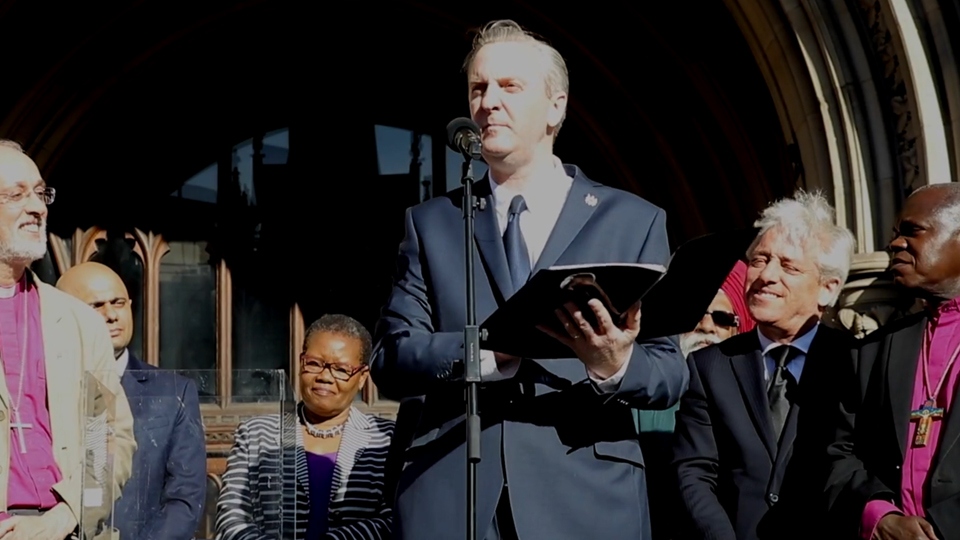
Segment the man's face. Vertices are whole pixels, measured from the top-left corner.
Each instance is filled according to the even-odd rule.
[[[37,167],[31,159],[22,153],[12,148],[0,147],[0,260],[27,265],[44,257],[46,252],[46,229],[47,207],[37,191],[46,187]]]
[[[89,278],[78,284],[76,296],[99,312],[106,322],[115,354],[119,355],[130,343],[133,333],[133,322],[132,309],[125,285],[116,275],[108,275],[98,274]]]
[[[794,334],[813,318],[819,319],[821,312],[820,306],[827,306],[832,299],[833,292],[840,286],[838,278],[821,282],[821,275],[814,258],[815,246],[809,242],[804,247],[789,241],[782,231],[776,228],[765,232],[751,254],[746,279],[746,298],[749,311],[759,326]]]
[[[555,127],[561,121],[566,105],[566,95],[559,92],[548,98],[546,79],[550,61],[535,47],[527,43],[507,43],[488,44],[479,50],[468,70],[469,103],[472,118],[481,128],[483,155],[487,161],[500,161],[510,158],[523,160],[532,155],[535,148],[546,141],[552,143],[552,135],[547,134],[548,126]]]
[[[681,349],[685,355],[705,347],[722,341],[738,333],[738,326],[732,323],[736,315],[729,299],[723,291],[718,292],[695,329],[681,336]],[[720,321],[715,320],[713,313]]]
[[[896,283],[909,288],[921,290],[937,296],[951,296],[960,282],[960,234],[936,217],[935,213],[944,196],[938,189],[927,189],[911,196],[906,201],[895,230],[895,237],[888,246],[892,257],[890,268]]]

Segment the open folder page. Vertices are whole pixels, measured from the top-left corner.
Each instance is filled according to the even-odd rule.
[[[636,301],[642,300],[641,337],[648,339],[687,332],[695,327],[735,263],[744,253],[755,233],[752,229],[700,236],[682,245],[672,256],[668,270],[659,265],[632,263],[591,264],[551,267],[537,272],[522,288],[481,324],[481,348],[526,358],[544,359],[573,357],[572,350],[538,329],[537,325],[547,325],[566,335],[554,311],[569,301],[580,306],[589,320],[593,317],[586,302],[594,297],[603,303],[616,323]]]

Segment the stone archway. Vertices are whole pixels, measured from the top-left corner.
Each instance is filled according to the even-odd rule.
[[[901,0],[850,0],[842,2],[815,0],[725,0],[751,46],[777,107],[786,138],[798,144],[805,170],[805,187],[822,189],[832,193],[840,222],[855,232],[859,249],[846,290],[838,305],[837,321],[863,335],[914,306],[898,296],[884,272],[888,259],[882,251],[903,198],[919,185],[958,180],[957,151],[958,72],[947,36],[948,21],[930,3]]]
[[[869,252],[880,247],[904,194],[924,184],[954,180],[957,171],[950,171],[956,151],[948,151],[947,141],[956,141],[957,122],[943,118],[932,73],[938,73],[945,90],[939,93],[950,103],[956,103],[957,69],[950,48],[934,35],[928,39],[937,49],[939,64],[927,57],[919,37],[916,16],[904,0],[850,0],[842,3],[817,0],[725,0],[751,46],[777,107],[786,136],[797,143],[804,161],[806,187],[832,191],[838,207],[838,219],[856,232],[861,252]],[[946,31],[943,20],[936,17],[928,22]]]
[[[903,195],[918,185],[955,178],[960,144],[960,85],[950,30],[960,27],[956,13],[941,12],[931,0],[724,0],[713,5],[725,8],[748,48],[768,95],[777,145],[753,146],[771,133],[746,126],[750,111],[729,102],[738,89],[719,85],[717,76],[688,59],[704,56],[733,34],[690,34],[670,43],[648,8],[624,4],[598,28],[580,28],[544,2],[504,0],[491,2],[481,13],[437,2],[393,2],[390,8],[412,20],[430,20],[430,27],[444,35],[444,44],[425,41],[423,47],[453,47],[466,28],[486,19],[507,14],[545,34],[575,59],[573,121],[579,123],[580,136],[563,137],[566,145],[591,149],[589,167],[607,182],[636,191],[686,218],[672,222],[674,240],[681,240],[729,222],[743,225],[769,200],[799,186],[824,190],[836,203],[839,221],[855,231],[861,254],[881,249]],[[132,77],[172,51],[203,40],[205,34],[293,13],[295,3],[258,1],[193,7],[188,14],[134,3],[102,10],[75,27],[78,35],[60,41],[58,56],[22,60],[36,77],[13,87],[19,94],[0,95],[11,110],[0,123],[0,133],[22,140],[44,170],[62,170],[65,177],[78,178],[95,160],[76,160],[64,166],[65,155],[97,151],[99,140],[111,135],[109,127],[90,128],[111,111],[105,106]],[[648,88],[670,88],[673,79],[680,80],[686,93],[704,111],[690,114],[678,107],[657,118],[659,94]],[[28,2],[10,2],[0,18],[0,36],[25,22],[31,10]],[[681,67],[667,74],[649,67],[648,59],[660,56]],[[128,30],[147,20],[157,22],[152,32],[134,36]],[[719,200],[733,209],[725,215],[709,208]],[[436,108],[458,113],[457,105],[445,102]],[[197,149],[183,160],[204,161]],[[638,72],[649,80],[646,88],[635,82]],[[425,123],[443,125],[443,112]],[[683,40],[701,50],[685,53]],[[697,156],[710,166],[691,166]],[[644,38],[622,38],[629,30]],[[268,124],[276,119],[264,117],[256,121]],[[718,17],[713,27],[729,24]]]

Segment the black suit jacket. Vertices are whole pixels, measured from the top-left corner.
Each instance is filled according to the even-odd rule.
[[[825,451],[834,433],[833,426],[824,420],[836,409],[838,398],[833,371],[841,371],[838,364],[849,359],[852,336],[821,324],[807,354],[796,397],[781,439],[776,441],[770,416],[760,343],[755,331],[733,337],[719,344],[692,353],[688,359],[691,373],[690,388],[681,401],[675,434],[674,459],[683,505],[689,518],[689,528],[681,538],[724,540],[823,538],[821,530],[808,531],[806,525],[822,526],[822,491],[825,466]]]
[[[120,532],[121,537],[140,540],[185,540],[192,539],[201,519],[206,495],[206,452],[204,432],[200,414],[197,388],[192,380],[170,371],[158,369],[137,359],[131,354],[121,382],[128,399],[134,419],[134,433],[138,446],[134,458],[132,475],[114,509],[114,525]]]
[[[618,389],[604,394],[589,380],[583,363],[576,359],[522,360],[518,373],[510,380],[482,384],[479,401],[482,429],[477,491],[479,535],[481,539],[492,521],[504,481],[508,483],[516,527],[521,538],[590,538],[646,540],[650,534],[644,463],[631,408],[666,409],[678,401],[687,384],[687,370],[674,337],[638,341]],[[466,527],[464,384],[456,369],[463,356],[463,330],[465,322],[462,193],[461,189],[411,208],[406,214],[405,237],[400,247],[399,272],[375,334],[377,343],[371,367],[374,382],[386,397],[396,399],[425,395],[422,406],[404,409],[397,421],[399,432],[409,432],[412,440],[403,453],[404,465],[398,479],[394,530],[396,540],[452,540],[462,538]],[[664,211],[636,196],[589,180],[574,166],[565,167],[573,181],[564,207],[535,268],[583,263],[641,262],[667,265],[669,258]],[[475,239],[478,250],[475,262],[478,322],[485,320],[513,291],[488,179],[475,183],[475,194],[487,201],[486,209],[477,213]]]
[[[928,319],[924,312],[893,323],[867,336],[853,354],[855,370],[847,374],[847,391],[839,407],[838,425],[835,443],[828,449],[830,468],[827,490],[829,507],[847,536],[858,535],[863,508],[869,500],[885,499],[901,505],[901,477],[911,411],[918,405],[912,395],[924,329]],[[946,540],[960,540],[960,406],[956,400],[946,413],[938,447],[929,475],[926,510],[939,538]]]

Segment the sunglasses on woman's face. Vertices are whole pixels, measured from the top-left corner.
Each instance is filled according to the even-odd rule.
[[[739,327],[739,318],[736,314],[728,312],[718,310],[705,313],[712,318],[714,325],[725,328]]]

